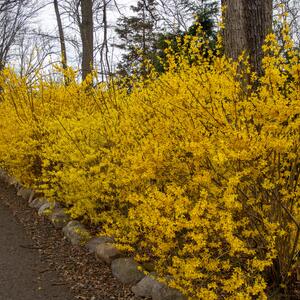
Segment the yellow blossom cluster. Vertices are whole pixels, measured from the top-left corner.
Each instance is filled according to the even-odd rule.
[[[192,37],[185,39],[182,52],[167,52],[168,62],[166,73],[158,75],[152,70],[147,78],[134,79],[130,88],[120,88],[113,82],[92,87],[92,77],[83,83],[76,83],[74,71],[68,70],[68,85],[52,80],[38,79],[30,84],[10,70],[3,70],[0,81],[0,164],[25,184],[34,188],[49,198],[64,203],[74,218],[81,218],[102,228],[102,232],[115,237],[120,249],[134,253],[137,260],[150,271],[155,271],[158,277],[167,279],[169,285],[178,289],[191,299],[267,299],[268,285],[274,273],[279,283],[287,285],[299,258],[300,244],[300,190],[299,186],[300,160],[300,77],[299,53],[289,44],[283,52],[274,37],[270,34],[264,47],[265,55],[263,62],[264,75],[260,78],[251,73],[243,57],[238,63],[207,50],[203,56],[199,50],[205,48],[205,41]]]

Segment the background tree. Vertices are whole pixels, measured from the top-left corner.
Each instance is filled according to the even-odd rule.
[[[10,58],[12,48],[16,43],[17,39],[21,36],[25,34],[26,27],[28,26],[28,22],[35,14],[39,10],[40,6],[37,1],[24,0],[14,1],[7,1],[5,0],[0,2],[0,71],[6,66]]]
[[[100,64],[101,70],[102,80],[103,82],[106,78],[106,77],[111,75],[111,72],[109,58],[108,54],[109,54],[108,33],[108,20],[107,13],[109,4],[112,0],[103,0],[102,7],[102,12],[103,18],[102,16],[103,34],[103,40],[100,47]]]
[[[15,7],[15,6],[21,2],[25,2],[24,1],[16,0],[0,0],[0,12],[2,12],[10,10]]]
[[[67,56],[65,38],[64,31],[62,23],[61,15],[59,9],[58,0],[53,0],[53,1],[55,12],[57,23],[59,35],[60,44],[61,52],[61,60],[63,69],[67,69]]]
[[[118,20],[116,29],[120,42],[116,46],[123,51],[122,59],[117,68],[117,73],[124,75],[131,75],[134,69],[139,69],[142,74],[145,74],[145,69],[143,65],[143,60],[151,55],[152,56],[155,51],[153,47],[155,43],[157,35],[157,23],[158,19],[156,7],[157,5],[156,1],[152,0],[138,0],[136,6],[131,6],[132,16],[127,17],[123,16]]]
[[[203,35],[209,42],[208,47],[213,50],[215,49],[217,36],[217,32],[216,15],[218,12],[218,5],[217,1],[202,1],[202,4],[197,7],[197,11],[195,12],[192,24],[185,30],[179,30],[176,32],[160,33],[156,42],[155,48],[157,49],[159,60],[157,60],[155,65],[158,71],[163,71],[163,67],[166,63],[166,59],[165,50],[169,47],[171,47],[173,52],[181,51],[177,41],[183,42],[185,36],[192,36]]]
[[[211,0],[157,0],[158,6],[158,12],[163,28],[168,32],[172,34],[177,34],[180,32],[187,32],[192,23],[195,19],[199,12],[217,5],[219,1]],[[214,14],[214,20],[217,16],[217,14]]]
[[[146,70],[141,68],[143,59],[148,59],[159,72],[163,72],[166,60],[165,53],[166,48],[171,44],[173,51],[179,51],[178,38],[182,41],[185,35],[195,35],[199,33],[199,28],[201,25],[203,33],[211,40],[211,47],[214,47],[216,36],[216,15],[218,11],[217,1],[202,1],[196,5],[193,1],[182,1],[181,6],[182,10],[180,16],[178,8],[173,9],[165,3],[153,1],[138,1],[136,7],[132,6],[131,8],[135,15],[128,17],[123,16],[118,20],[116,31],[121,41],[117,46],[124,51],[121,61],[118,66],[118,73],[124,75],[132,74],[133,70],[140,69],[141,73],[145,73]],[[181,21],[186,13],[189,12],[189,23],[182,23]],[[171,20],[167,18],[173,18],[177,24],[175,27],[171,26]],[[169,16],[162,17],[165,10],[169,13]]]
[[[93,0],[80,0],[81,9],[81,13],[80,32],[82,44],[82,80],[86,79],[87,75],[91,73],[93,69],[94,54],[93,53]]]
[[[37,32],[33,32],[32,34],[24,35],[20,36],[17,41],[15,46],[13,48],[13,59],[10,63],[19,74],[22,77],[26,77],[28,83],[33,82],[36,78],[36,74],[48,74],[47,68],[53,64],[60,62],[56,60],[57,55],[54,43],[46,36]]]
[[[282,37],[280,33],[282,29],[282,22],[277,19],[282,18],[282,17],[284,13],[287,13],[285,20],[289,26],[291,35],[295,44],[295,46],[299,48],[300,46],[300,1],[296,0],[274,0],[273,19],[273,25],[274,31],[277,35],[277,37],[280,41]]]
[[[245,50],[250,58],[250,63],[254,71],[261,75],[261,62],[263,53],[262,48],[266,35],[272,31],[272,24],[273,0],[254,0],[250,1],[246,0],[222,0],[222,5],[225,7],[224,14],[225,27],[224,32],[224,45],[225,53],[230,57],[236,60],[241,53]]]
[[[72,64],[82,70],[82,77],[85,78],[87,74],[91,72],[93,66],[96,66],[96,70],[100,73],[101,79],[103,82],[111,73],[112,48],[110,46],[110,34],[112,31],[110,29],[113,23],[113,18],[108,15],[117,6],[113,0],[93,0],[88,2],[79,0],[65,0],[60,4],[61,14],[64,19],[67,46],[69,55],[69,61],[72,55],[73,60]]]

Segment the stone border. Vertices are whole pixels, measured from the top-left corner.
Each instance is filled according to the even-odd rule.
[[[132,285],[131,290],[137,296],[150,298],[154,300],[187,300],[187,297],[183,296],[178,290],[169,287],[165,284],[158,281],[154,278],[156,274],[152,273],[146,275],[141,271],[139,265],[130,257],[126,257],[115,247],[113,238],[105,236],[93,237],[83,224],[76,220],[72,220],[63,207],[58,203],[52,203],[43,197],[35,197],[35,192],[22,186],[15,178],[8,175],[6,171],[0,169],[0,180],[7,184],[15,187],[17,191],[17,195],[27,201],[30,207],[37,210],[39,216],[47,217],[56,229],[62,229],[64,236],[74,245],[84,246],[91,253],[95,253],[95,259],[103,261],[110,266],[113,276],[122,283]]]

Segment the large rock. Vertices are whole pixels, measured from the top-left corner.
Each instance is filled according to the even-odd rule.
[[[30,196],[28,200],[28,203],[32,202],[35,196],[35,193],[32,189],[32,194],[31,192]]]
[[[115,258],[119,257],[121,253],[120,252],[112,243],[101,243],[96,246],[95,253],[96,258],[108,264],[112,264],[111,263]]]
[[[49,217],[52,213],[54,210],[54,209],[58,208],[58,204],[54,202],[55,203],[46,202],[48,203],[43,204],[38,210],[38,215],[40,216],[44,216]]]
[[[90,233],[87,230],[80,222],[73,220],[74,221],[70,221],[64,228],[63,226],[63,232],[66,237],[72,244],[73,245],[81,245],[87,242],[91,237]]]
[[[94,237],[87,242],[85,246],[89,251],[89,253],[94,253],[96,251],[96,247],[101,244],[108,243],[113,243],[113,238],[104,236],[100,236],[98,237]]]
[[[8,183],[9,179],[9,176],[5,170],[1,169],[0,170],[0,181],[2,181],[6,183]]]
[[[18,189],[20,186],[20,184],[17,180],[17,179],[11,176],[8,176],[7,181],[6,183],[12,186],[13,186]]]
[[[35,198],[31,201],[29,201],[29,207],[33,208],[38,209],[43,205],[47,203],[49,203],[47,199],[45,198]]]
[[[154,289],[159,289],[161,285],[161,283],[160,283],[151,277],[149,276],[145,276],[144,278],[135,285],[132,287],[132,291],[136,296],[141,297],[147,297],[151,298]]]
[[[186,299],[188,298],[183,295],[177,290],[173,288],[171,288],[166,285],[162,283],[159,283],[153,287],[152,292],[152,300],[188,300]]]
[[[70,220],[70,216],[65,212],[65,209],[61,208],[57,208],[55,209],[54,209],[52,213],[51,213],[49,217],[51,221],[55,228],[62,228],[67,225],[67,224]]]
[[[19,196],[23,198],[23,199],[28,201],[29,199],[33,197],[34,193],[34,191],[33,190],[21,187],[18,191],[17,194]]]
[[[6,170],[1,169],[0,172],[0,180],[9,185],[11,185],[17,188],[17,189],[22,186],[20,184],[15,177],[9,175]]]
[[[113,259],[111,266],[112,272],[115,277],[120,281],[125,284],[134,284],[141,280],[145,275],[139,270],[138,269],[138,264],[131,258],[118,258],[114,260]]]

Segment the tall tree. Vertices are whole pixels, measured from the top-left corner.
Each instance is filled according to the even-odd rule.
[[[290,30],[290,33],[292,37],[296,47],[300,48],[300,0],[274,0],[274,14],[273,12],[274,18],[273,23],[274,31],[279,41],[282,39],[281,32],[283,25],[281,20],[285,12],[288,15],[283,17],[289,26]]]
[[[55,44],[48,37],[43,35],[38,32],[32,32],[32,35],[23,35],[19,37],[14,47],[13,56],[11,63],[14,67],[21,77],[26,77],[28,84],[36,79],[36,74],[42,74],[43,70],[48,68],[53,62],[52,55],[56,56]],[[47,71],[43,74],[49,73]]]
[[[273,0],[222,0],[222,4],[224,7],[224,18],[225,22],[224,37],[224,43],[225,53],[230,57],[236,60],[241,53],[245,50],[250,58],[250,63],[254,71],[261,75],[262,71],[261,66],[262,55],[263,57],[262,46],[267,34],[271,32],[272,28],[272,18]]]
[[[172,34],[176,34],[183,31],[183,32],[187,32],[196,15],[205,10],[209,9],[213,6],[215,6],[218,1],[214,0],[157,0],[158,6],[158,13],[164,28],[168,32]]]
[[[156,21],[157,23],[156,5],[157,5],[155,0],[138,0],[136,6],[131,6],[131,8],[133,15],[129,17],[123,16],[118,20],[116,31],[119,37],[120,41],[116,46],[124,51],[121,61],[118,66],[118,72],[124,75],[128,74],[128,75],[132,74],[133,68],[133,65],[136,70],[139,69],[141,73],[145,73],[145,69],[143,65],[143,60],[153,54],[154,49],[153,48],[156,38]]]
[[[111,73],[111,66],[112,52],[110,46],[110,28],[112,25],[113,18],[108,15],[116,6],[116,0],[94,0],[90,1],[82,0],[65,0],[60,2],[61,14],[67,16],[64,20],[66,23],[67,31],[65,31],[67,34],[67,46],[73,49],[67,53],[69,53],[69,61],[78,61],[78,66],[77,67],[82,69],[83,78],[92,71],[94,65],[100,66],[98,70],[101,75],[101,79],[105,81]]]
[[[0,0],[0,12],[3,12],[8,10],[12,8],[18,3],[21,1],[17,0]]]
[[[86,79],[87,75],[91,73],[93,69],[93,55],[94,57],[93,48],[93,0],[80,0],[81,8],[81,15],[80,32],[82,43],[82,80]]]
[[[174,53],[182,51],[181,46],[184,42],[186,36],[204,36],[208,43],[208,45],[204,46],[201,50],[204,56],[208,49],[215,50],[216,43],[217,39],[217,28],[216,24],[215,15],[218,11],[217,2],[211,2],[199,7],[194,17],[193,23],[184,31],[178,31],[174,33],[170,32],[166,33],[160,33],[157,40],[154,48],[157,49],[157,53],[159,57],[154,63],[156,70],[160,72],[164,72],[164,67],[167,61],[166,54],[166,49],[171,48]],[[191,59],[191,64],[193,61]]]
[[[111,74],[111,67],[109,55],[110,48],[109,47],[109,19],[108,14],[112,0],[100,0],[96,1],[94,6],[95,14],[95,21],[96,25],[94,29],[96,38],[95,48],[95,57],[99,56],[100,70],[101,80],[106,81]],[[102,35],[98,34],[102,32]],[[97,39],[98,36],[98,41]]]
[[[17,40],[20,35],[24,34],[28,21],[38,10],[40,6],[38,5],[37,1],[23,0],[10,1],[6,0],[2,0],[0,3],[0,71],[5,67],[9,60],[11,53],[11,51]]]
[[[54,0],[53,2],[55,11],[58,28],[60,44],[61,52],[61,57],[62,65],[63,69],[67,69],[67,60],[66,45],[65,40],[63,27],[61,17],[59,10],[58,0]]]

